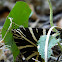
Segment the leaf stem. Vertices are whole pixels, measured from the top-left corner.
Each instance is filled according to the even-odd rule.
[[[50,34],[53,28],[54,30],[54,28],[58,26],[54,26],[50,28],[48,32],[45,44],[45,62],[48,62],[48,56],[47,58],[48,50],[48,45]]]
[[[48,0],[50,11],[50,23],[51,27],[54,26],[53,21],[53,9],[52,5],[51,0]],[[58,32],[56,31],[58,30],[54,29],[53,28],[54,32]]]
[[[53,10],[52,5],[50,0],[48,0],[50,11],[50,23],[51,27],[54,26],[53,21]]]

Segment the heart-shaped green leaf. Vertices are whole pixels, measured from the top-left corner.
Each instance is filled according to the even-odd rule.
[[[17,25],[23,25],[24,27],[28,27],[28,20],[31,12],[31,10],[30,10],[29,6],[27,5],[27,3],[20,1],[16,3],[13,9],[11,11],[6,19],[5,23],[2,30],[2,39],[5,36],[4,41],[6,45],[11,46],[10,48],[12,52],[15,60],[17,56],[20,52],[17,47],[16,45],[13,38],[13,34],[11,33],[11,29],[14,29],[15,28],[15,29],[18,28],[19,26],[17,26]],[[14,27],[14,24],[13,23],[11,29],[8,32],[7,31],[9,27],[11,22],[10,22],[10,20],[7,18],[10,17],[13,18],[13,21],[12,22],[16,23],[17,25],[15,25],[15,27]],[[6,32],[7,32],[7,35],[5,36]],[[25,22],[26,22],[26,23]],[[25,23],[25,24],[24,23]]]

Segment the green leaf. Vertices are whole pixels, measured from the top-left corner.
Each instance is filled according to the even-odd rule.
[[[2,39],[5,35],[10,25],[10,20],[8,19],[8,17],[12,17],[13,18],[13,21],[11,21],[19,25],[23,25],[24,27],[28,27],[28,21],[31,11],[28,5],[27,5],[27,3],[20,1],[15,4],[14,8],[11,11],[6,19],[5,23],[2,29]],[[5,38],[4,38],[4,41],[6,45],[11,46],[11,48],[10,47],[11,51],[12,51],[14,58],[15,61],[16,57],[20,52],[16,45],[13,38],[13,34],[12,34],[11,29],[15,29],[18,28],[19,26],[15,25],[15,28],[13,23],[11,29],[8,32]],[[26,23],[25,22],[26,22]],[[25,24],[24,23],[25,23]],[[23,24],[24,24],[24,25]]]
[[[38,51],[41,56],[41,58],[45,59],[45,54],[44,56],[45,52],[45,43],[47,35],[43,35],[43,37],[42,35],[38,41],[37,46],[38,44]],[[56,43],[60,41],[60,39],[56,39],[54,36],[50,36],[49,40],[48,49],[48,58],[50,58],[50,57],[52,53],[51,47],[52,49],[53,45],[54,47]]]

